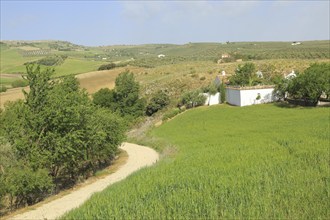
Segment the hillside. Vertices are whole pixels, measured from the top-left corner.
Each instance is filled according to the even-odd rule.
[[[146,140],[151,146],[162,147],[166,156],[154,167],[146,169],[132,176],[123,182],[95,195],[81,207],[65,215],[62,219],[187,219],[301,219],[315,218],[324,219],[329,218],[328,182],[329,174],[328,142],[329,138],[329,120],[328,108],[285,108],[270,104],[238,108],[227,106],[219,106],[200,108],[190,110],[159,127],[152,130]]]
[[[2,41],[0,45],[1,54],[0,61],[0,84],[11,89],[11,83],[16,80],[18,76],[25,73],[25,63],[33,62],[42,63],[53,61],[50,66],[41,66],[55,69],[55,77],[96,71],[101,65],[112,62],[119,66],[131,70],[138,66],[141,70],[137,72],[137,78],[145,87],[146,93],[151,93],[156,84],[164,88],[172,88],[193,89],[195,84],[206,84],[224,70],[228,75],[232,74],[240,62],[251,61],[256,63],[261,71],[272,71],[276,74],[283,75],[293,70],[301,72],[313,62],[324,61],[329,61],[330,55],[330,41],[306,41],[299,45],[291,45],[291,42],[238,42],[216,43],[190,43],[182,45],[167,44],[123,45],[92,47],[78,45],[63,41]],[[14,78],[5,74],[16,74]],[[158,58],[161,53],[166,56]],[[223,55],[228,55],[228,57],[221,59]]]

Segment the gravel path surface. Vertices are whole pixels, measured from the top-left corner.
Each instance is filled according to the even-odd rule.
[[[121,167],[114,173],[106,177],[84,187],[78,189],[69,194],[38,207],[34,210],[21,214],[15,216],[9,219],[54,219],[59,217],[68,211],[74,208],[78,207],[91,197],[93,193],[101,191],[108,186],[125,178],[132,173],[143,167],[152,165],[160,158],[157,152],[150,148],[134,144],[128,143],[124,143],[120,148],[124,150],[128,153],[128,159],[126,164]]]

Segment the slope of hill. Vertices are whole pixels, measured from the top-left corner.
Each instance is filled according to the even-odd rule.
[[[327,219],[329,215],[329,197],[328,193],[329,165],[328,151],[329,131],[329,120],[328,108],[282,108],[271,104],[240,108],[227,106],[217,106],[190,110],[156,129],[147,137],[147,141],[154,140],[153,146],[164,145],[171,154],[161,161],[153,168],[142,170],[121,183],[95,195],[81,207],[65,215],[62,219],[186,219],[292,219],[303,219],[314,218]]]

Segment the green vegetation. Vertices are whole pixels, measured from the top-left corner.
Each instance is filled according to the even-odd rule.
[[[145,104],[145,100],[139,97],[140,86],[138,82],[136,82],[133,73],[127,71],[122,73],[116,78],[115,83],[115,87],[113,90],[103,89],[99,90],[98,92],[94,94],[93,99],[94,97],[94,103],[102,107],[107,107],[115,113],[118,113],[120,116],[128,118],[136,118],[144,115]]]
[[[225,62],[235,62],[238,58],[244,61],[273,60],[283,59],[288,60],[310,60],[329,59],[329,41],[305,41],[302,45],[292,46],[290,42],[233,42],[228,44],[216,43],[190,43],[182,45],[160,44],[116,46],[92,47],[86,47],[62,41],[44,41],[34,42],[12,41],[10,42],[2,42],[1,47],[1,73],[11,73],[24,72],[25,69],[23,64],[27,62],[34,62],[42,60],[48,57],[56,57],[67,56],[68,58],[61,66],[65,65],[68,67],[58,68],[56,71],[58,75],[74,74],[97,70],[105,61],[108,63],[119,63],[123,62],[130,65],[151,68],[164,65],[203,61],[209,61],[214,62],[221,58],[222,53],[231,55]],[[75,66],[80,69],[70,68],[71,64],[67,63],[69,59],[73,62],[81,62]],[[158,58],[157,54],[166,54],[164,58]]]
[[[98,69],[99,71],[104,70],[108,70],[112,69],[116,67],[116,64],[114,63],[108,63],[110,64],[105,64],[101,65]]]
[[[26,80],[22,79],[18,79],[14,81],[11,83],[12,88],[23,87],[27,86],[28,84],[29,86],[29,82]]]
[[[256,73],[256,67],[254,63],[247,63],[243,65],[238,65],[234,75],[230,78],[230,85],[239,86],[252,86],[257,85],[261,83],[262,79],[257,76]]]
[[[159,90],[151,99],[146,108],[146,113],[149,117],[150,116],[154,114],[160,110],[164,108],[170,103],[170,99],[167,93],[164,91]]]
[[[194,90],[196,91],[187,92],[184,94],[183,94],[181,99],[178,105],[181,106],[185,106],[188,110],[188,108],[192,108],[203,105],[205,103],[206,99],[206,97],[202,94],[200,90]]]
[[[7,87],[3,85],[0,85],[0,94],[2,92],[6,92],[7,91]]]
[[[95,107],[89,98],[87,93],[79,88],[78,80],[71,75],[60,80],[52,81],[51,76],[54,71],[49,69],[41,70],[40,66],[26,65],[27,74],[25,77],[29,83],[30,91],[24,92],[25,100],[8,103],[4,112],[1,112],[1,136],[0,151],[11,159],[2,164],[2,157],[0,167],[0,179],[1,183],[0,202],[5,206],[0,208],[0,213],[5,212],[7,207],[16,208],[26,204],[30,205],[41,200],[52,192],[69,187],[81,179],[91,176],[99,169],[110,164],[117,152],[117,148],[124,139],[125,126],[122,119],[108,110]]]
[[[25,63],[28,64],[35,64],[47,66],[57,66],[63,64],[65,60],[68,57],[65,55],[57,56],[57,55],[55,56],[48,56],[39,60],[31,62]]]
[[[167,143],[172,148],[164,148],[171,154],[151,168],[145,169],[130,177],[125,181],[112,186],[101,193],[96,194],[82,206],[65,215],[62,219],[221,219],[253,218],[260,219],[329,219],[329,168],[328,145],[330,136],[329,123],[329,113],[327,108],[294,108],[278,107],[274,105],[259,105],[240,108],[236,108],[228,106],[217,106],[190,110],[152,131],[148,140],[162,138],[153,144]]]
[[[327,100],[329,99],[330,93],[330,63],[318,63],[320,64],[315,63],[305,70],[303,73],[292,79],[283,79],[277,83],[276,90],[280,97],[284,97],[287,91],[289,97],[298,100],[302,100],[304,105],[313,105],[315,106],[320,99],[323,94]]]

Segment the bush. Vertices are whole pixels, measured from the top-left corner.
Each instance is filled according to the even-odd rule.
[[[2,92],[6,92],[7,91],[7,87],[3,85],[0,85],[0,94]]]
[[[169,104],[170,100],[168,95],[163,91],[158,91],[147,106],[146,109],[146,114],[149,116],[153,115],[153,114],[162,109]]]
[[[187,108],[191,108],[203,105],[205,103],[206,99],[206,98],[199,90],[195,90],[197,91],[188,92],[183,95],[180,101],[179,106],[185,105],[184,106]]]
[[[103,88],[93,94],[93,103],[101,107],[104,107],[112,109],[112,107],[114,100],[114,91],[107,88]]]
[[[31,205],[37,202],[42,200],[44,198],[52,191],[53,187],[52,178],[48,175],[48,171],[45,169],[39,169],[35,171],[30,168],[26,167],[20,167],[16,168],[12,168],[8,169],[8,170],[4,176],[4,182],[11,199],[11,203],[18,207],[26,204]]]
[[[108,70],[112,69],[116,67],[116,64],[114,63],[108,63],[110,64],[105,64],[101,65],[98,69],[99,71],[104,70]]]
[[[21,79],[20,79],[13,81],[11,84],[11,85],[13,88],[22,87],[28,86],[28,84],[29,84],[27,80]]]

